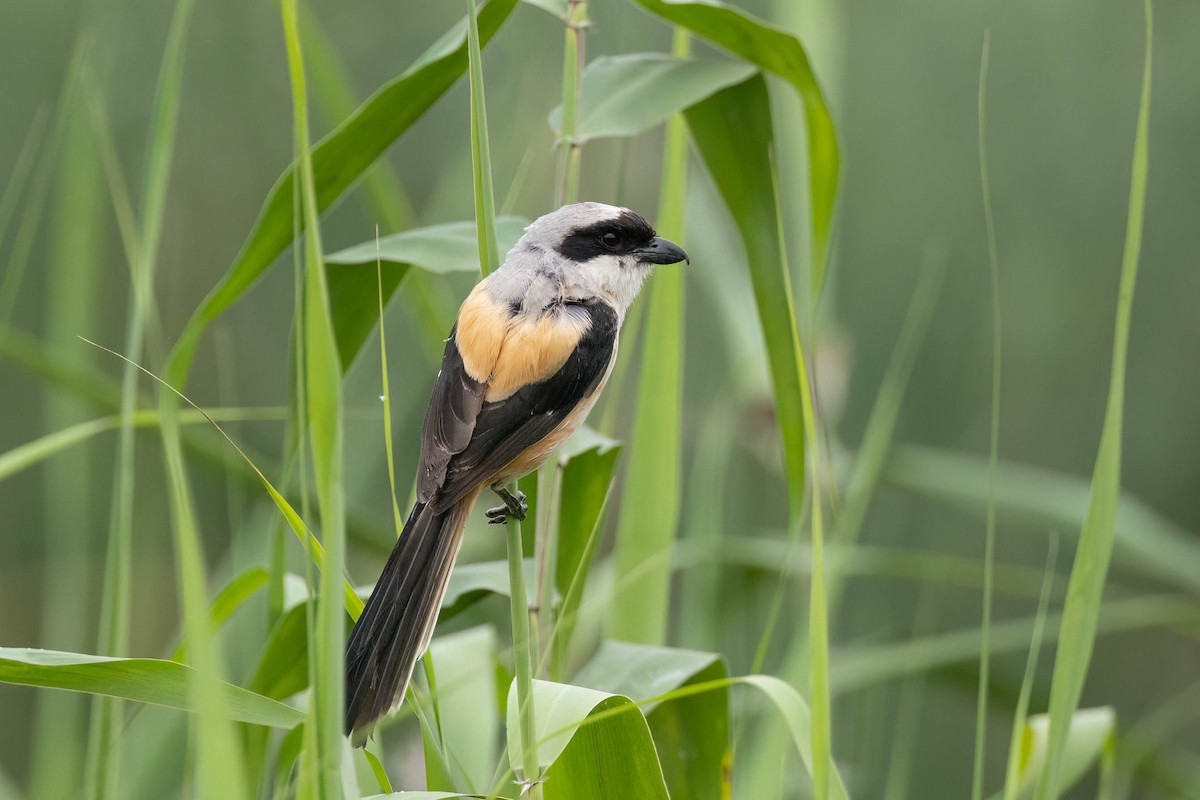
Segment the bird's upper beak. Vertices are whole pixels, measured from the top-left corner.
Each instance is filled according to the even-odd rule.
[[[687,253],[678,245],[662,237],[656,237],[646,246],[633,251],[640,261],[658,264],[674,264],[682,261],[690,263]]]

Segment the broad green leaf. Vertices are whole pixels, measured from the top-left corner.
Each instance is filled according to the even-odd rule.
[[[778,208],[773,190],[774,178],[770,155],[774,142],[770,104],[765,81],[761,75],[717,93],[684,112],[695,143],[740,232],[747,255],[762,334],[766,346],[786,464],[792,518],[799,515],[804,499],[804,434],[800,343],[791,283],[778,230]]]
[[[1074,721],[1090,666],[1108,569],[1112,554],[1121,481],[1121,459],[1126,368],[1133,298],[1141,249],[1147,187],[1153,29],[1152,0],[1145,0],[1145,44],[1141,92],[1132,160],[1129,207],[1117,306],[1108,400],[1092,480],[1090,502],[1078,542],[1065,601],[1051,687],[1049,706],[1050,719],[1045,769],[1038,782],[1036,797],[1041,800],[1057,797],[1066,772],[1066,753],[1070,724]]]
[[[306,604],[301,604],[290,609],[281,616],[272,628],[263,647],[263,653],[247,685],[250,690],[271,698],[279,700],[292,696],[307,688],[309,681],[307,643]]]
[[[326,265],[361,265],[374,267],[377,257],[387,266],[413,266],[426,271],[441,274],[457,272],[478,273],[480,269],[474,222],[464,221],[425,226],[382,237],[378,240],[378,251],[374,239],[326,256]],[[529,220],[514,216],[506,216],[496,219],[498,244],[505,253],[520,237]],[[338,269],[329,269],[331,279]],[[373,270],[370,279],[374,281]]]
[[[1058,777],[1058,791],[1064,793],[1080,780],[1099,759],[1104,749],[1114,745],[1116,737],[1116,714],[1112,706],[1077,710],[1070,722],[1062,754],[1062,759]],[[1043,714],[1030,717],[1022,735],[1020,749],[1019,798],[1031,797],[1036,784],[1045,771],[1049,733],[1050,715]]]
[[[326,256],[326,267],[339,354],[344,369],[349,367],[368,336],[378,323],[380,290],[385,298],[391,296],[412,267],[438,274],[457,272],[480,273],[474,222],[455,222],[414,229],[380,238],[377,251],[374,240]],[[505,252],[515,244],[528,221],[518,217],[502,217],[497,220],[497,237],[500,248]],[[381,263],[382,288],[377,278],[376,265],[377,253]]]
[[[451,575],[443,601],[440,620],[444,621],[456,615],[488,594],[492,594],[507,597],[511,596],[509,583],[508,566],[506,561],[492,561],[457,565]],[[535,564],[532,559],[525,559],[523,572],[527,596],[534,596],[536,589]]]
[[[78,653],[20,648],[0,648],[0,682],[99,694],[189,711],[194,710],[187,684],[194,672],[191,668],[177,662],[158,659],[111,658]],[[258,725],[289,728],[303,720],[303,713],[254,692],[221,682],[219,713],[228,719]]]
[[[457,777],[460,773],[467,780],[455,786],[485,791],[492,776],[499,748],[500,722],[493,665],[496,658],[497,641],[494,629],[489,626],[480,626],[434,639],[430,648],[436,675],[438,716],[446,757]]]
[[[812,295],[816,298],[823,282],[838,180],[839,158],[835,130],[823,93],[802,46],[797,37],[717,0],[634,0],[637,4],[668,21],[680,26],[759,67],[788,81],[796,89],[804,106],[810,182],[810,242]],[[771,183],[758,183],[757,189],[765,195]]]
[[[738,62],[691,59],[656,53],[596,57],[585,69],[582,79],[582,106],[576,136],[579,143],[595,138],[635,135],[664,123],[673,115],[721,89],[749,78],[756,71],[752,65]],[[548,121],[554,133],[561,136],[561,106],[552,111]]]
[[[314,187],[318,209],[325,211],[464,74],[468,66],[465,27],[460,23],[402,74],[379,89],[347,120],[315,146],[312,153]],[[228,272],[194,312],[169,359],[167,374],[172,385],[184,386],[198,341],[209,324],[233,304],[271,265],[293,240],[296,230],[292,213],[294,166],[287,168],[270,192],[249,237]],[[480,43],[487,43],[516,6],[516,0],[491,0],[479,14]]]
[[[627,698],[577,686],[541,681],[533,681],[538,760],[546,780],[541,786],[545,800],[599,800],[616,797],[644,800],[666,800],[668,793],[646,719],[634,703]],[[520,774],[522,735],[517,717],[515,681],[508,698],[509,762],[514,772]]]
[[[720,800],[728,796],[726,760],[729,756],[729,699],[727,686],[722,685],[709,691],[685,694],[675,699],[641,704],[650,726],[667,784],[673,797]],[[633,698],[655,698],[681,688],[722,681],[728,677],[723,659],[718,654],[607,641],[573,679],[578,685]]]

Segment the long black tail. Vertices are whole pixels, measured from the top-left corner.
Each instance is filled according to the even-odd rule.
[[[371,595],[348,641],[346,653],[346,686],[345,731],[356,747],[364,745],[378,719],[401,705],[415,664],[429,643],[454,561],[460,545],[467,515],[474,500],[473,495],[439,514],[420,502],[414,507]]]

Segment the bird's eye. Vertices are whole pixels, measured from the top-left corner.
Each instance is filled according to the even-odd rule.
[[[604,247],[610,250],[616,250],[620,244],[620,239],[615,233],[609,232],[602,235],[599,240]]]

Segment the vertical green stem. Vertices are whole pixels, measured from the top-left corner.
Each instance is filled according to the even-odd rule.
[[[608,622],[610,635],[623,640],[658,645],[665,643],[669,618],[670,552],[674,544],[679,519],[682,452],[680,421],[682,411],[685,267],[678,265],[661,268],[653,278],[646,313],[643,357],[635,420],[619,519],[615,554],[617,582]],[[666,237],[682,239],[687,175],[687,140],[685,122],[679,114],[668,123],[657,225]],[[673,51],[677,56],[687,56],[689,45],[686,30],[676,29]]]
[[[510,606],[513,642],[513,654],[517,685],[517,697],[523,749],[521,757],[525,781],[532,782],[540,778],[536,744],[537,738],[534,722],[533,693],[533,672],[530,645],[529,615],[523,573],[523,558],[521,521],[510,515],[506,523],[506,536],[511,602]],[[535,783],[528,792],[531,797],[540,798],[541,790]],[[508,491],[515,495],[517,491],[516,481],[508,485]]]
[[[477,236],[482,273],[485,277],[500,266],[500,262],[495,232],[495,213],[477,13],[476,0],[468,0],[468,47],[470,83],[471,139]],[[537,781],[539,771],[536,747],[532,683],[532,659],[530,647],[529,616],[523,574],[523,545],[520,521],[509,515],[506,525],[507,552],[509,571],[514,663],[517,675],[517,698],[523,742],[522,762],[525,780]],[[529,790],[529,796],[535,800],[541,800],[541,788],[535,784]],[[507,489],[515,495],[518,490],[514,480]]]
[[[330,301],[321,254],[320,221],[313,176],[305,71],[297,20],[296,0],[282,0],[282,14],[292,91],[299,200],[298,216],[304,221],[305,282],[303,300],[303,362],[307,412],[306,416],[326,560],[320,576],[314,652],[309,656],[315,663],[314,700],[309,719],[314,732],[309,748],[315,759],[317,793],[322,799],[342,797],[341,758],[343,739],[344,668],[342,650],[345,637],[345,614],[342,602],[345,531],[345,501],[343,483],[343,435],[341,381],[342,372],[334,337]]]
[[[981,800],[983,796],[983,775],[985,767],[987,704],[990,666],[990,632],[993,591],[993,568],[996,528],[995,487],[999,437],[999,413],[1001,374],[1001,327],[997,247],[994,216],[992,211],[986,155],[986,90],[990,45],[990,35],[985,32],[981,61],[978,97],[978,136],[980,177],[988,244],[993,336],[993,364],[988,475],[988,496],[986,520],[979,677],[978,681],[972,792],[972,800]]]
[[[84,96],[77,94],[72,106],[64,111],[67,119],[60,171],[55,181],[50,258],[46,266],[47,294],[43,315],[45,341],[60,349],[74,363],[83,365],[90,354],[82,351],[74,337],[96,324],[95,281],[98,271],[89,267],[90,261],[105,245],[103,187],[100,159],[88,128]],[[80,610],[88,604],[89,560],[92,552],[91,517],[96,516],[95,450],[82,446],[47,462],[44,485],[45,557],[48,565],[43,586],[41,631],[47,646],[67,649],[89,647],[91,636]],[[66,796],[79,779],[82,753],[77,733],[86,721],[86,701],[83,697],[42,693],[38,695],[32,733],[32,762],[29,796],[34,800]],[[53,386],[44,393],[41,425],[55,431],[90,417],[91,405]]]
[[[556,191],[556,206],[577,202],[579,195],[579,184],[582,144],[577,139],[578,112],[580,99],[580,78],[585,61],[585,35],[587,24],[587,0],[568,0],[564,53],[562,134],[559,153],[559,179]]]
[[[102,599],[99,652],[111,656],[124,656],[128,650],[133,540],[133,517],[135,482],[133,416],[136,410],[138,369],[133,365],[141,361],[147,329],[154,330],[154,280],[179,112],[183,67],[184,44],[193,0],[180,0],[176,7],[166,43],[155,99],[155,113],[149,137],[149,151],[144,175],[138,241],[130,256],[131,287],[124,352],[129,360],[124,366],[120,411],[121,419]],[[94,797],[117,796],[117,772],[120,762],[121,705],[116,699],[100,697],[94,701],[88,752],[88,787]]]
[[[555,619],[555,599],[559,530],[559,516],[562,486],[562,469],[556,459],[552,458],[538,472],[538,509],[536,569],[538,640],[535,649],[542,654],[539,660],[541,676],[545,678],[550,667]]]
[[[481,269],[484,277],[499,268],[501,264],[495,230],[495,207],[481,58],[481,49],[475,0],[468,0],[468,51],[469,57],[471,146],[474,180],[474,196]]]

